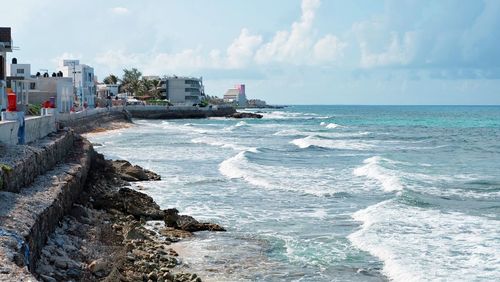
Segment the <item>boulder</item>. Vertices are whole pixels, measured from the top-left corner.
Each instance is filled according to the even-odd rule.
[[[101,258],[91,262],[88,267],[88,268],[91,272],[95,274],[95,273],[107,270],[108,266],[108,263]]]
[[[166,226],[190,232],[205,231],[227,231],[223,227],[217,224],[209,223],[201,223],[192,217],[187,215],[179,215],[177,209],[173,208],[174,209],[170,209],[164,210],[164,221]]]
[[[112,165],[116,171],[123,180],[132,182],[137,181],[152,181],[161,180],[161,176],[153,172],[136,165],[133,166],[130,162],[123,160],[116,160],[112,161]]]
[[[163,219],[163,212],[150,196],[147,195],[129,188],[122,188],[117,192],[109,192],[95,198],[93,204],[96,208],[109,210],[112,209],[118,210],[126,214],[134,216],[137,219],[143,218],[147,220],[159,220]]]
[[[263,115],[255,113],[241,112],[237,112],[227,116],[225,117],[232,118],[240,119],[245,118],[255,118],[260,119],[264,116]]]

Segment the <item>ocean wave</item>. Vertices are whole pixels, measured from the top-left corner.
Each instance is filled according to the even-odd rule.
[[[321,122],[320,125],[326,127],[324,128],[333,129],[338,127],[342,127],[340,125],[335,123],[331,123]]]
[[[240,152],[236,155],[223,161],[219,166],[220,173],[230,179],[236,179],[240,178],[254,185],[264,187],[273,187],[269,182],[262,178],[256,177],[254,170],[249,169],[249,164],[248,160],[245,155],[249,152],[259,152],[254,148],[248,150],[244,150]]]
[[[264,119],[327,119],[332,117],[326,116],[319,116],[318,114],[312,113],[301,113],[293,112],[277,111],[273,111],[271,112],[262,112],[261,115],[262,113]]]
[[[206,144],[211,146],[215,146],[225,148],[229,148],[238,151],[249,149],[248,147],[243,146],[231,143],[223,139],[212,137],[199,137],[191,140],[192,143],[199,144]]]
[[[495,281],[500,277],[500,252],[500,241],[498,237],[500,226],[496,220],[456,212],[446,213],[437,210],[421,208],[403,205],[392,199],[374,205],[353,214],[353,219],[362,222],[361,229],[348,236],[353,245],[362,250],[366,251],[379,258],[384,262],[383,272],[393,281],[434,281],[438,280],[455,281],[474,281],[478,280]]]
[[[351,180],[348,170],[336,170],[332,168],[318,168],[313,171],[309,168],[305,167],[290,167],[275,165],[264,165],[258,163],[260,154],[265,154],[265,149],[260,150],[251,149],[242,151],[232,157],[225,160],[219,164],[219,172],[229,179],[241,179],[251,184],[261,188],[272,190],[277,190],[292,191],[300,194],[317,196],[318,197],[332,196],[336,193],[343,192],[355,193],[364,191],[355,191],[347,186],[342,186],[336,185],[338,182]]]
[[[313,146],[318,147],[329,149],[350,150],[369,150],[375,148],[375,146],[369,143],[361,141],[355,140],[341,140],[321,139],[314,136],[306,136],[308,137],[291,140],[291,143],[302,149],[308,148]]]
[[[353,170],[353,174],[357,176],[363,176],[376,181],[381,185],[384,191],[389,192],[399,191],[403,190],[400,178],[397,171],[391,170],[386,168],[382,166],[382,163],[390,163],[395,164],[395,161],[378,156],[374,156],[366,159],[363,161],[364,165],[358,167]]]
[[[249,124],[247,122],[243,121],[240,121],[234,125],[229,126],[224,128],[223,130],[228,131],[232,131],[238,128],[247,127],[249,127]]]
[[[294,129],[284,129],[286,130],[281,130],[274,133],[273,135],[278,136],[298,136],[307,135],[307,133]]]

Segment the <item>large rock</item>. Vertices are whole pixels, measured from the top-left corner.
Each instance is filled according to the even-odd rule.
[[[225,117],[231,118],[235,118],[239,119],[244,118],[256,118],[260,119],[264,116],[263,115],[255,113],[241,112],[237,112],[227,116]]]
[[[138,219],[143,218],[147,220],[159,220],[163,219],[163,212],[150,196],[147,195],[129,188],[122,188],[117,192],[110,192],[98,197],[94,201],[94,207],[107,210],[114,209],[133,216]]]
[[[217,224],[209,223],[201,223],[192,217],[187,215],[179,215],[178,210],[174,208],[175,209],[170,209],[164,210],[164,221],[167,227],[171,227],[182,230],[190,232],[203,231],[227,231],[223,227]]]
[[[116,171],[124,181],[150,181],[161,180],[160,175],[136,165],[134,167],[130,162],[123,160],[116,160],[111,162]]]

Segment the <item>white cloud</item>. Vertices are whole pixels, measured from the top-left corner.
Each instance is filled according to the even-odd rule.
[[[129,13],[129,10],[127,8],[123,7],[115,7],[111,9],[111,12],[118,15],[124,15]]]
[[[313,48],[314,54],[314,60],[319,63],[323,62],[334,61],[343,56],[343,50],[347,47],[347,43],[340,41],[336,36],[330,35],[326,35],[326,36],[317,41]]]
[[[401,40],[398,35],[399,34],[393,32],[388,46],[384,51],[376,53],[370,52],[367,42],[363,41],[360,42],[361,56],[361,66],[364,68],[368,68],[393,65],[408,65],[413,59],[415,54],[416,42],[416,37],[414,32],[406,32]]]
[[[258,35],[251,35],[247,29],[243,28],[238,38],[235,39],[232,43],[227,49],[227,67],[232,68],[238,68],[246,66],[251,63],[253,57],[255,52],[256,48],[260,46],[262,42],[262,36]]]
[[[276,63],[302,65],[318,65],[329,64],[343,57],[343,51],[347,44],[334,35],[328,34],[318,40],[314,37],[313,26],[316,11],[320,4],[320,0],[303,0],[301,7],[302,14],[299,20],[291,24],[290,31],[277,31],[271,41],[264,43],[261,35],[252,33],[246,28],[242,28],[238,36],[229,45],[226,49],[214,49],[205,53],[201,47],[194,49],[190,48],[176,52],[127,53],[126,50],[111,50],[100,54],[94,59],[98,64],[111,68],[136,67],[140,69],[146,74],[162,74],[207,69],[232,70],[250,68],[259,65],[270,65]]]
[[[258,63],[263,64],[273,61],[293,63],[298,64],[306,62],[308,59],[308,53],[312,45],[311,33],[316,10],[320,4],[320,0],[303,0],[301,5],[302,9],[302,14],[300,20],[292,24],[291,31],[278,31],[272,40],[257,51],[255,58]]]

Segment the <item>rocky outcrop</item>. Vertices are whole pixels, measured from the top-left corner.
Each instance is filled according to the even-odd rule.
[[[137,181],[146,181],[148,180],[152,181],[161,180],[161,176],[153,172],[143,168],[137,165],[131,165],[129,161],[123,160],[116,160],[112,162],[113,167],[123,180],[132,182]]]
[[[247,118],[255,118],[260,119],[264,116],[263,115],[255,113],[243,112],[238,112],[225,116],[228,118],[234,118],[238,119]]]
[[[179,215],[178,209],[172,208],[174,209],[168,209],[163,212],[165,213],[164,218],[165,226],[190,232],[205,231],[227,231],[219,225],[211,223],[201,223],[192,217],[187,215]]]
[[[143,218],[145,220],[163,220],[163,212],[150,196],[139,192],[129,188],[122,188],[117,192],[113,191],[100,195],[96,195],[94,199],[93,206],[96,208],[109,210],[114,209],[129,215],[133,216],[137,219]]]
[[[113,162],[104,160],[101,155],[96,155],[85,189],[77,203],[63,220],[60,226],[50,237],[47,244],[42,251],[36,267],[36,272],[43,281],[179,281],[201,282],[201,278],[195,274],[183,272],[182,263],[175,251],[169,245],[183,238],[191,236],[191,232],[164,226],[161,221],[148,224],[147,219],[164,219],[165,212],[147,195],[123,186],[128,183],[120,179],[119,174],[115,169]],[[174,214],[179,218],[175,221],[183,227],[185,222],[196,225],[200,223],[190,217]]]

